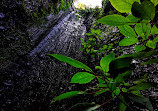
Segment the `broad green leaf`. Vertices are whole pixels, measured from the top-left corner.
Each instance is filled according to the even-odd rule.
[[[124,73],[120,74],[116,77],[114,81],[117,83],[123,82],[127,79],[128,79],[132,72],[133,71],[130,70],[126,71]]]
[[[79,68],[87,70],[85,71],[93,72],[92,69],[89,68],[89,67],[82,63],[69,57],[63,56],[65,55],[53,54],[47,54],[59,60],[60,61],[65,62],[73,66]]]
[[[147,48],[143,45],[136,45],[134,48],[136,52],[139,52],[145,50]]]
[[[139,18],[145,19],[148,20],[153,20],[155,16],[155,8],[153,3],[149,1],[143,1],[140,5],[138,2],[134,2],[132,6],[132,9],[131,10],[133,15]]]
[[[110,0],[111,3],[113,7],[117,10],[122,13],[130,13],[131,11],[131,9],[132,5],[135,1],[140,2],[140,0]]]
[[[155,38],[154,38],[153,42],[158,42],[158,36]]]
[[[94,96],[96,96],[100,94],[104,93],[111,90],[107,89],[109,88],[105,89],[103,89],[95,93]]]
[[[101,66],[104,72],[108,72],[109,70],[109,65],[112,60],[114,60],[115,56],[115,55],[116,54],[112,53],[108,55],[104,57],[103,56],[100,62],[100,66]]]
[[[129,46],[134,44],[138,42],[138,39],[136,38],[125,38],[119,42],[119,45],[122,46]]]
[[[71,107],[68,111],[94,111],[101,106],[102,105],[100,105],[93,103],[89,103],[85,102],[87,103],[79,103]]]
[[[126,17],[126,18],[130,20],[131,25],[136,23],[142,19],[136,17],[131,14]]]
[[[154,5],[155,6],[158,4],[158,0],[151,0],[151,1]]]
[[[151,103],[148,98],[143,97],[132,94],[127,94],[126,92],[126,94],[132,101],[145,105],[146,107],[147,108],[151,111],[153,111],[153,108]]]
[[[139,36],[141,36],[143,39],[144,40],[148,39],[150,33],[151,27],[150,23],[146,24],[147,23],[139,23],[135,25],[135,30]]]
[[[151,35],[153,35],[158,34],[158,28],[154,25],[151,29]]]
[[[98,22],[106,25],[117,26],[125,25],[129,23],[130,22],[129,19],[127,19],[124,17],[123,16],[114,14],[115,15],[109,15],[105,16],[102,18],[96,21]]]
[[[79,72],[75,74],[72,78],[70,83],[76,83],[83,84],[88,83],[95,78],[95,75],[91,74],[87,72]]]
[[[54,98],[51,102],[51,104],[56,101],[59,100],[65,99],[66,98],[70,98],[79,94],[80,94],[80,91],[70,91],[72,92],[68,92],[60,95]]]
[[[156,43],[152,41],[148,40],[150,41],[147,41],[146,46],[148,46],[150,48],[155,49],[156,47]]]
[[[129,38],[137,38],[137,36],[135,32],[131,27],[127,25],[122,25],[124,26],[120,26],[118,27],[121,33],[125,36]]]
[[[146,65],[156,63],[158,62],[158,59],[152,59],[150,60],[149,60],[146,62],[141,63],[141,65]]]
[[[143,90],[148,89],[154,86],[153,85],[152,83],[141,83],[134,86],[129,88],[128,91],[132,91]]]
[[[119,111],[125,111],[127,107],[127,105],[125,104],[127,104],[123,96],[121,96],[119,97],[120,101],[119,106]]]

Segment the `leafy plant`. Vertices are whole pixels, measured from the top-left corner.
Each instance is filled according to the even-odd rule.
[[[148,47],[154,49],[156,48],[157,40],[156,34],[158,34],[158,29],[156,26],[157,24],[152,21],[154,19],[155,15],[155,6],[158,3],[152,0],[150,1],[143,1],[141,4],[140,0],[120,0],[114,1],[116,0],[110,0],[111,3],[115,9],[122,13],[132,13],[125,17],[121,15],[113,14],[115,15],[108,15],[98,20],[97,21],[97,22],[108,25],[114,26],[118,26],[120,33],[121,33],[127,38],[125,38],[118,44],[121,46],[128,46],[133,45],[137,43],[141,43],[141,45],[136,45],[134,49],[138,52],[146,49],[146,47]],[[138,37],[141,37],[141,40],[138,39]],[[152,27],[151,24],[154,24]],[[151,38],[156,37],[153,39]],[[134,26],[134,30],[133,28]]]
[[[95,73],[94,71],[84,64],[71,58],[62,55],[56,54],[48,54],[51,56],[63,62],[65,62],[75,67],[83,69],[89,72],[79,72],[75,74],[72,78],[70,83],[75,84],[85,84],[91,82],[95,77],[98,81],[94,87],[92,88],[90,87],[84,91],[73,91],[62,94],[54,98],[51,103],[55,102],[56,101],[68,98],[82,94],[94,94],[94,96],[96,96],[103,93],[110,92],[111,92],[112,99],[108,100],[110,101],[115,100],[113,99],[118,98],[120,101],[119,107],[120,111],[125,111],[128,107],[132,109],[129,105],[129,101],[127,101],[126,97],[127,97],[133,101],[144,105],[148,109],[152,111],[153,111],[153,108],[151,103],[148,98],[145,97],[138,91],[148,89],[154,85],[146,82],[147,78],[146,74],[140,82],[133,81],[131,84],[128,80],[131,75],[132,70],[131,67],[131,63],[132,59],[139,57],[142,53],[128,55],[115,58],[115,54],[111,53],[100,60],[100,66],[96,66],[97,71],[99,68],[99,73]],[[94,104],[90,107],[86,107],[90,110],[85,110],[87,111],[91,111],[96,109],[106,104],[106,102],[101,105],[94,105]],[[79,104],[72,107],[73,109],[83,105],[84,104]],[[149,56],[149,54],[146,56],[145,57]],[[91,103],[86,103],[89,104]]]

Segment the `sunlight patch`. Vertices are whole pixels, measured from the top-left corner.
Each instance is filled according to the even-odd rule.
[[[101,8],[102,6],[102,0],[75,0],[74,2],[74,6],[77,8],[83,8],[83,9],[87,7],[92,8],[98,7]]]

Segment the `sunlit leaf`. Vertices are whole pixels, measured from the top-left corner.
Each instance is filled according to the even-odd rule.
[[[70,98],[79,94],[80,94],[80,91],[70,91],[72,92],[68,92],[60,95],[54,98],[51,102],[51,104],[56,101],[59,100],[65,99],[66,98]]]
[[[95,78],[95,75],[91,74],[87,72],[79,72],[75,74],[72,78],[70,83],[76,83],[83,84],[88,83]]]
[[[153,35],[158,34],[158,28],[154,25],[151,29],[151,35]]]
[[[115,55],[116,54],[112,53],[108,55],[104,57],[103,56],[100,62],[100,66],[101,66],[104,72],[108,72],[109,70],[109,65],[112,60],[114,60],[115,56]]]
[[[138,39],[136,38],[125,38],[119,42],[119,45],[122,46],[129,46],[134,44],[138,42]]]
[[[154,5],[155,6],[158,4],[158,0],[151,0],[151,1]]]
[[[143,45],[136,45],[134,48],[136,52],[139,52],[145,50],[147,48]]]
[[[113,7],[117,10],[122,13],[126,13],[124,12],[129,13],[131,12],[132,5],[135,1],[140,2],[140,0],[110,0],[111,3]]]
[[[137,37],[137,36],[135,32],[131,27],[127,25],[122,25],[124,26],[120,26],[118,27],[121,33],[125,36],[129,38],[132,38],[130,37],[135,38]]]
[[[143,1],[140,5],[138,2],[134,2],[132,6],[132,9],[131,10],[133,15],[139,18],[145,19],[148,20],[153,20],[155,16],[155,8],[153,3],[149,1]]]
[[[146,46],[148,46],[150,48],[155,49],[156,47],[156,43],[152,41],[148,40],[150,41],[147,41]]]
[[[150,23],[146,24],[147,23],[138,23],[137,25],[136,23],[135,30],[139,36],[141,36],[143,39],[144,40],[148,39],[150,33],[151,27]]]
[[[47,54],[59,60],[60,61],[65,62],[73,66],[79,68],[87,70],[85,71],[93,72],[92,69],[89,68],[89,67],[82,63],[69,57],[63,56],[65,55],[53,54]]]
[[[123,16],[114,14],[115,15],[108,15],[96,21],[98,22],[106,25],[117,26],[125,25],[129,23],[130,22],[129,19],[127,19],[124,17]]]
[[[126,18],[130,20],[131,24],[134,24],[141,20],[141,19],[136,17],[131,14],[126,17]]]

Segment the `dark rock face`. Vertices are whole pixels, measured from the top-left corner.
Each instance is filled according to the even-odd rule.
[[[34,32],[33,35],[39,36],[31,39],[40,41],[30,53],[31,54],[21,56],[21,60],[19,56],[17,64],[13,64],[1,71],[2,75],[1,81],[2,80],[1,94],[0,97],[2,101],[1,102],[2,111],[50,111],[48,110],[57,111],[62,111],[66,109],[66,107],[60,107],[50,105],[50,100],[64,91],[70,90],[69,83],[72,74],[76,73],[77,69],[73,68],[68,65],[61,63],[56,60],[49,59],[51,58],[45,55],[49,53],[54,53],[66,55],[73,58],[78,60],[82,57],[79,51],[81,44],[80,37],[84,38],[84,35],[86,31],[86,27],[83,24],[83,20],[79,17],[77,21],[75,12],[72,10],[67,12],[59,14],[54,21],[56,21],[53,25],[45,24],[49,26],[46,30],[40,32],[46,33],[42,40],[38,37],[43,34],[38,34]],[[37,30],[44,30],[42,28]],[[31,30],[36,29],[35,27]]]
[[[8,34],[10,30],[11,31],[13,29],[17,28],[23,30],[21,31],[25,31],[26,27],[23,23],[27,23],[28,21],[27,17],[28,19],[28,17],[26,12],[22,6],[21,4],[23,4],[19,1],[6,0],[8,1],[5,0],[3,0],[1,1],[1,5],[0,12],[2,13],[1,15],[2,17],[0,18],[2,21],[1,26],[5,28],[2,30],[5,30],[3,34],[3,35],[8,32]]]

